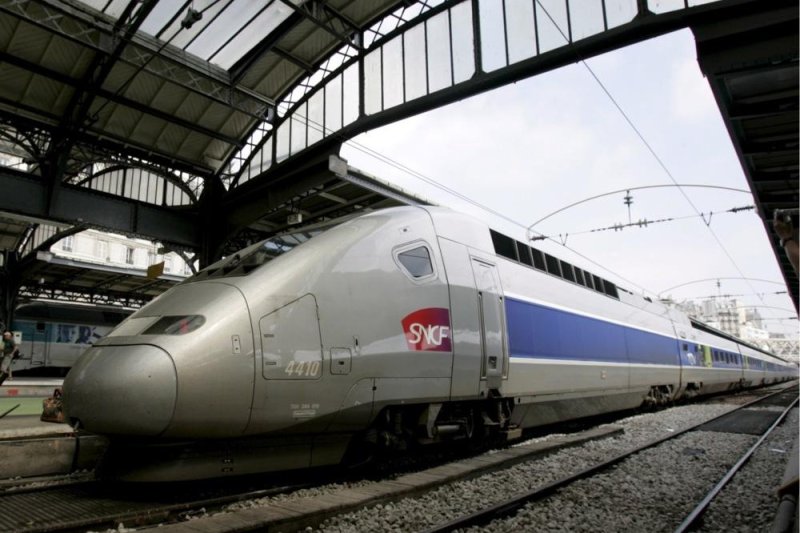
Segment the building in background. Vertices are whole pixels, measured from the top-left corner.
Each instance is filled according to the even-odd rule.
[[[737,299],[715,298],[711,298],[698,301],[690,300],[674,304],[685,313],[699,321],[794,362],[800,362],[800,343],[797,337],[791,338],[783,334],[770,332],[766,327],[764,320],[756,307],[742,305]]]
[[[191,268],[179,254],[173,252],[165,253],[159,247],[157,243],[142,239],[136,239],[89,229],[80,233],[64,238],[51,247],[50,251],[57,256],[102,265],[109,265],[146,271],[148,267],[164,262],[164,273],[179,276],[190,276],[192,272]]]

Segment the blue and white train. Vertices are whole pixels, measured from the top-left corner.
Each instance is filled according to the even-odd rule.
[[[263,241],[209,266],[136,312],[87,350],[64,381],[64,409],[69,422],[112,439],[104,470],[112,477],[135,480],[186,479],[300,468],[341,462],[348,452],[357,458],[367,448],[398,448],[451,439],[514,438],[523,428],[692,396],[772,383],[797,378],[797,366],[694,322],[679,311],[616,287],[610,282],[490,229],[484,223],[443,208],[402,207],[374,212],[329,228],[309,228]]]
[[[16,310],[11,329],[22,337],[19,346],[20,358],[14,360],[11,371],[18,375],[64,376],[85,350],[112,329],[129,315],[130,311],[118,309],[53,302],[34,301],[20,305]]]

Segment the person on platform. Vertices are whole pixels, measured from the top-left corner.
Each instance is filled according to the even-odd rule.
[[[10,331],[5,331],[2,336],[2,359],[0,359],[0,385],[4,382],[6,378],[13,377],[11,368],[13,361],[18,355],[18,348]]]
[[[774,215],[773,224],[776,233],[780,240],[780,244],[786,253],[789,260],[796,273],[798,272],[800,260],[800,250],[798,247],[798,235],[797,231],[793,226],[791,218],[783,214],[780,210],[776,210]]]

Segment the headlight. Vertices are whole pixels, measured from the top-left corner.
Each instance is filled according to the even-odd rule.
[[[166,316],[162,317],[156,322],[144,331],[142,334],[147,335],[182,335],[193,331],[201,327],[205,322],[205,318],[201,315],[188,315],[186,316]]]

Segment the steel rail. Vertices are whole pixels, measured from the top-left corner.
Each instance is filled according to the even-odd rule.
[[[139,527],[152,526],[161,522],[177,522],[184,516],[190,516],[199,511],[210,512],[220,509],[227,505],[248,500],[279,495],[305,488],[316,486],[316,483],[307,482],[246,491],[170,503],[162,503],[154,502],[150,505],[145,503],[132,510],[130,503],[139,499],[129,500],[124,497],[116,503],[114,509],[109,509],[108,500],[101,495],[95,500],[87,496],[86,486],[100,487],[100,482],[90,481],[74,484],[81,486],[64,485],[33,487],[20,493],[8,493],[0,495],[0,500],[7,500],[21,495],[28,502],[32,493],[38,493],[44,498],[50,493],[55,494],[56,501],[64,502],[66,497],[81,499],[80,507],[71,506],[80,511],[60,518],[57,524],[52,521],[38,522],[27,525],[16,524],[14,531],[21,533],[36,533],[84,530],[88,528],[113,528],[120,523],[136,523]],[[41,499],[35,503],[44,509],[48,504],[47,499]],[[97,503],[97,514],[93,514],[93,503]],[[64,491],[79,490],[70,496]],[[3,520],[0,516],[0,530],[3,526]]]
[[[683,533],[690,530],[702,516],[713,500],[743,466],[748,462],[750,458],[777,426],[781,424],[791,410],[796,407],[800,399],[795,399],[763,434],[759,439],[731,468],[684,520],[674,531],[677,533]]]
[[[584,469],[578,472],[517,495],[474,513],[456,519],[444,524],[427,529],[418,533],[443,533],[450,532],[463,528],[483,525],[495,519],[508,517],[528,503],[542,499],[560,489],[582,479],[589,477],[605,470],[640,452],[668,441],[695,430],[701,426],[783,393],[793,387],[797,387],[796,383],[790,386],[763,397],[753,400],[724,413],[663,437],[655,439],[638,447],[615,456],[607,460]]]

